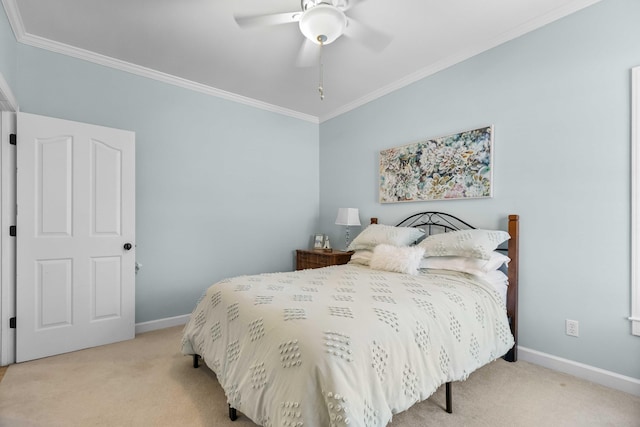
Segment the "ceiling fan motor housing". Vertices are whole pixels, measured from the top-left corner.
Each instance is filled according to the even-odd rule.
[[[300,19],[299,24],[300,30],[308,39],[317,44],[323,43],[325,45],[333,42],[343,34],[347,24],[347,19],[344,12],[331,4],[321,3],[304,11]]]
[[[351,0],[301,0],[301,9],[303,12],[316,6],[322,4],[326,4],[334,6],[339,9],[346,10],[349,6]]]

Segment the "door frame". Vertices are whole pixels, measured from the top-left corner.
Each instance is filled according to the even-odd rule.
[[[0,264],[1,268],[0,281],[0,367],[15,363],[15,329],[10,329],[10,318],[16,316],[16,278],[15,271],[16,239],[9,235],[9,227],[16,224],[16,151],[15,146],[9,144],[9,135],[16,132],[16,113],[19,109],[16,99],[2,74],[0,72]]]

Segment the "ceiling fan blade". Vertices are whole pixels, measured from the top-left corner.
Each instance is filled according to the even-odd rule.
[[[319,62],[319,45],[316,44],[305,38],[303,43],[300,48],[296,62],[296,66],[302,68],[311,67],[317,65]]]
[[[389,45],[392,40],[392,37],[386,33],[372,28],[349,17],[347,26],[344,35],[348,37],[356,40],[366,47],[376,52],[379,52],[383,50]]]
[[[235,20],[238,25],[243,28],[248,28],[278,25],[296,22],[300,20],[301,12],[288,12],[286,13],[269,14],[263,15],[241,16],[234,16]]]

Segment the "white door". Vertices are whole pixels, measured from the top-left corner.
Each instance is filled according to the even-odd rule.
[[[17,286],[16,362],[24,361],[133,338],[135,331],[135,134],[131,132],[23,113],[18,113],[17,122]]]

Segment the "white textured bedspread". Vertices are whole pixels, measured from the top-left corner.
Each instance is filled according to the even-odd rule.
[[[363,266],[349,264],[319,269],[239,277],[224,280],[211,286],[200,300],[184,330],[182,352],[187,355],[199,354],[216,374],[230,404],[258,424],[266,426],[385,426],[395,414],[428,397],[444,382],[466,379],[471,372],[505,354],[514,343],[500,296],[487,284],[462,273],[432,272],[416,276],[373,270]]]

